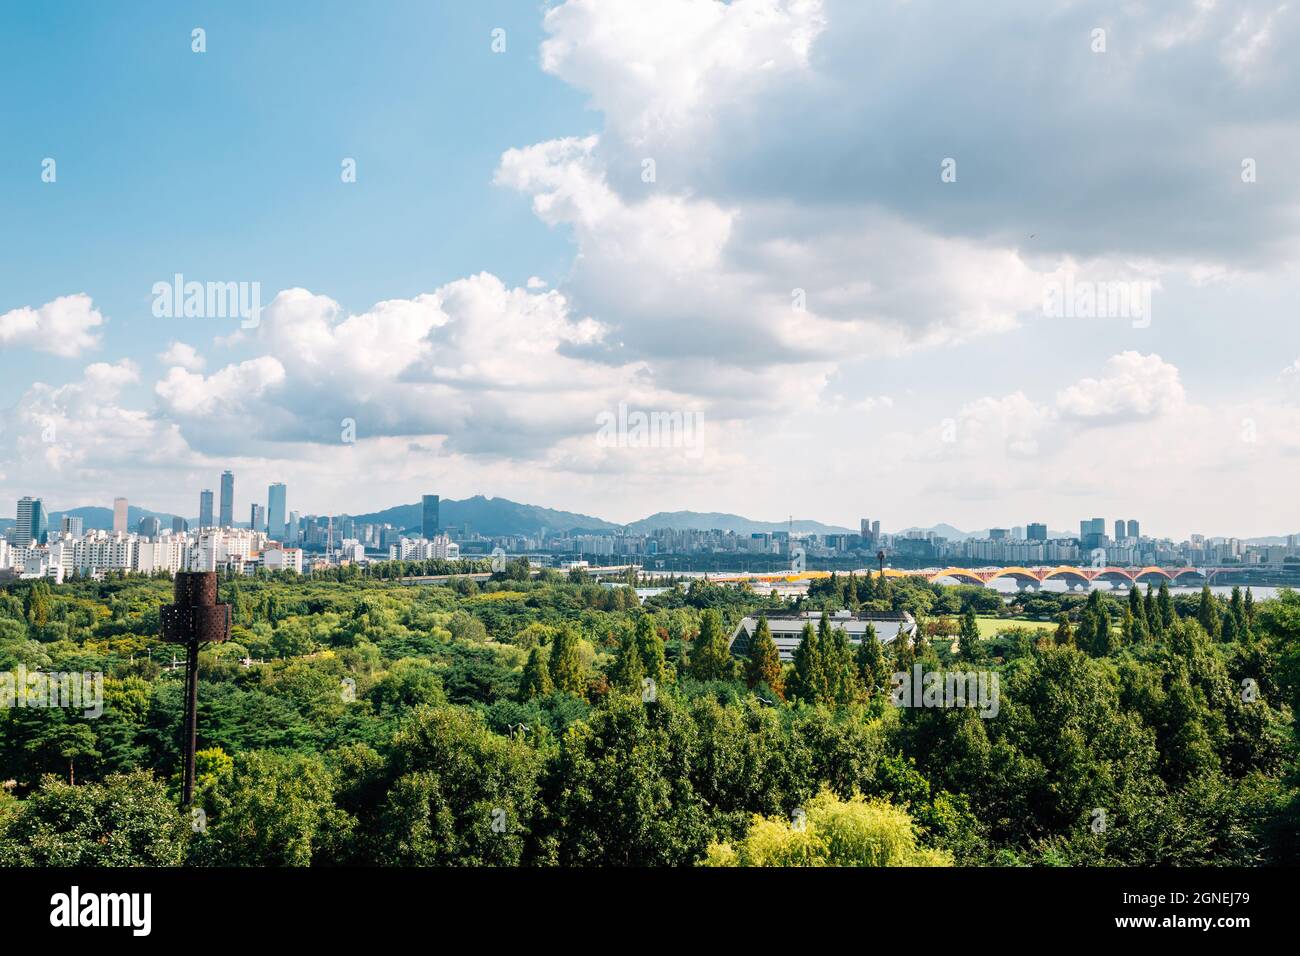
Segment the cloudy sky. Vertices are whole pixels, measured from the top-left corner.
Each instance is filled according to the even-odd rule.
[[[436,492],[453,499],[481,493],[629,521],[658,510],[711,510],[852,524],[869,515],[889,529],[946,521],[968,529],[1040,520],[1067,531],[1082,517],[1139,518],[1146,533],[1238,535],[1297,532],[1300,467],[1300,9],[1288,2],[864,2],[860,0],[528,0],[524,2],[313,4],[309,16],[284,3],[29,5],[0,13],[0,144],[0,515],[22,494],[42,495],[53,510],[125,497],[145,507],[191,514],[225,467],[237,472],[237,513],[279,479],[300,512],[367,512]],[[154,285],[179,275],[198,283],[257,283],[262,307],[256,328],[237,317],[160,315]],[[692,414],[699,433],[649,446],[600,427],[619,410]]]

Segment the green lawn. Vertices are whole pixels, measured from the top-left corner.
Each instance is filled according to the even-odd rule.
[[[977,617],[981,639],[990,639],[996,637],[999,633],[1011,627],[1020,627],[1053,631],[1056,629],[1056,623],[1049,621],[1015,620],[991,617]]]

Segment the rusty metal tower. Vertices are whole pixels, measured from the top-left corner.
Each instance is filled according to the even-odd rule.
[[[166,641],[183,645],[187,648],[186,684],[187,690],[183,747],[184,757],[183,807],[192,802],[195,777],[195,761],[198,681],[198,656],[200,644],[225,642],[230,637],[230,605],[217,603],[218,589],[217,574],[213,572],[177,572],[174,584],[174,604],[160,608],[161,637]]]

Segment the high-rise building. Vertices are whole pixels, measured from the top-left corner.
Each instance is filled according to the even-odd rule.
[[[1046,541],[1048,536],[1048,530],[1047,525],[1043,523],[1032,522],[1027,525],[1027,530],[1026,534],[1027,540],[1034,541]]]
[[[1106,526],[1104,518],[1083,519],[1080,524],[1080,547],[1088,549],[1101,548],[1106,542]]]
[[[173,516],[172,529],[173,533],[178,534],[184,533],[188,531],[188,522],[183,518],[179,516]]]
[[[256,532],[265,530],[265,518],[266,512],[264,507],[259,503],[252,503],[250,510],[250,530]]]
[[[44,510],[42,499],[26,496],[18,500],[16,512],[16,523],[14,533],[14,543],[20,546],[26,546],[31,539],[42,545],[48,539],[47,524],[47,517]]]
[[[995,541],[1006,540],[1008,537],[1008,529],[1002,528],[991,528],[989,531],[989,539]]]
[[[234,527],[234,473],[228,470],[222,473],[220,484],[220,501],[219,526],[225,528]]]
[[[423,495],[422,500],[422,523],[421,527],[422,535],[426,540],[431,540],[438,535],[440,528],[439,510],[440,500],[438,495]]]
[[[1114,523],[1114,538],[1116,541],[1120,541],[1127,537],[1125,520],[1121,519],[1117,519]]]
[[[881,525],[879,520],[874,520],[872,523],[872,537],[878,540],[880,538],[881,530]]]
[[[74,538],[82,538],[84,531],[84,525],[83,518],[79,516],[70,516],[66,515],[62,517],[60,530],[62,534],[70,535]]]
[[[214,495],[212,491],[208,489],[203,489],[200,496],[199,523],[200,529],[213,527],[214,510],[213,505],[214,499]]]
[[[114,533],[121,533],[125,534],[128,530],[128,516],[129,512],[128,501],[125,497],[119,497],[114,499],[113,508],[113,529]]]
[[[267,523],[266,531],[272,538],[279,539],[285,535],[287,492],[286,484],[277,482],[269,486],[268,492]]]
[[[291,511],[289,515],[286,531],[286,543],[297,544],[301,541],[300,520],[300,514],[296,511]]]
[[[161,531],[161,521],[158,517],[142,517],[138,523],[137,533],[143,537],[152,538],[160,537]]]
[[[1140,526],[1138,521],[1133,519],[1127,520],[1127,537],[1135,539],[1140,538]]]

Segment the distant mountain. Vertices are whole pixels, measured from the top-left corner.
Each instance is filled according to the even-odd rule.
[[[445,499],[440,501],[439,520],[443,527],[454,526],[463,527],[468,521],[471,531],[489,536],[513,534],[534,534],[544,529],[555,531],[584,530],[615,530],[622,526],[592,516],[519,503],[502,498],[489,498],[479,495],[461,501]],[[388,524],[405,529],[420,529],[423,511],[420,504],[398,506],[374,513],[353,516],[354,520],[367,523]]]
[[[113,530],[113,512],[111,508],[92,506],[84,506],[61,512],[51,512],[48,521],[50,531],[57,531],[64,516],[82,517],[84,530]],[[157,517],[166,529],[171,529],[173,514],[157,512],[128,505],[128,531],[135,531],[141,518],[148,517]]]
[[[810,520],[763,522],[728,513],[704,513],[689,511],[660,512],[626,525],[628,532],[644,533],[658,529],[688,530],[692,529],[729,531],[738,534],[792,530],[797,533],[850,533],[853,529],[825,524]]]
[[[975,537],[987,537],[987,531],[966,532],[945,523],[940,523],[930,527],[910,527],[894,533],[898,535],[905,535],[916,532],[923,533],[932,533],[938,536],[954,541],[964,540]]]

